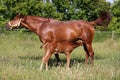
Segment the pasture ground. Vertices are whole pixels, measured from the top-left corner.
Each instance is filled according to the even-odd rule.
[[[71,66],[70,70],[66,70],[65,63],[66,65],[66,58],[64,54],[60,54],[62,65],[58,66],[56,66],[56,58],[55,60],[54,55],[50,58],[49,65],[49,71],[45,71],[45,67],[44,69],[40,71],[39,68],[41,61],[42,56],[44,52],[44,50],[39,48],[41,44],[38,38],[34,33],[21,31],[1,31],[0,34],[0,80],[120,80],[120,34],[112,40],[109,34],[107,33],[95,33],[94,41],[93,42],[93,46],[95,54],[94,66],[88,65],[86,66],[84,62],[85,62],[85,53],[82,47],[79,47],[74,50],[71,55]]]

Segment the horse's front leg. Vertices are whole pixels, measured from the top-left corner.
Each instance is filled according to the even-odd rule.
[[[57,65],[60,61],[59,54],[57,53],[58,54],[54,54],[56,59],[57,59]],[[48,42],[44,43],[39,47],[41,48],[45,48],[48,44]]]
[[[56,43],[54,42],[50,42],[44,47],[45,51],[45,54],[42,59],[42,63],[40,68],[41,70],[44,62],[46,65],[46,70],[48,70],[48,62],[51,56],[55,49]]]
[[[92,44],[84,44],[84,48],[86,52],[86,64],[88,64],[89,58],[90,56],[90,62],[93,66],[94,64],[94,52],[92,46]]]
[[[40,69],[41,71],[44,64],[44,61],[47,49],[48,42],[45,43],[43,43],[40,47],[40,48],[44,48],[45,49],[45,53],[42,58],[42,62],[40,66]]]
[[[54,54],[57,60],[57,64],[59,64],[61,61],[59,57],[59,55],[60,54],[56,53]]]
[[[42,62],[40,68],[41,71],[44,63],[46,64],[46,70],[48,70],[48,63],[50,56],[51,58],[52,53],[50,53],[49,49],[48,49],[42,59]]]
[[[83,46],[86,53],[85,56],[86,56],[85,63],[88,64],[89,60],[89,53],[88,48],[86,43],[83,43]]]
[[[42,43],[42,46],[41,44],[40,48],[45,48],[48,44],[48,42],[44,42],[46,43]]]
[[[42,58],[42,62],[40,66],[40,70],[42,70],[44,63],[44,58],[45,60],[44,56],[47,54],[45,53]]]

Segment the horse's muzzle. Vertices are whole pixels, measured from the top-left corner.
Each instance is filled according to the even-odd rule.
[[[9,24],[7,23],[5,27],[6,30],[10,30],[11,28]]]

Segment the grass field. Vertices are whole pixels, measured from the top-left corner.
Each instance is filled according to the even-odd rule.
[[[60,54],[60,57],[62,61],[62,65],[60,66],[56,66],[56,60],[53,55],[52,58],[51,56],[49,63],[49,71],[45,71],[45,69],[44,68],[41,72],[39,69],[39,68],[41,61],[42,56],[44,52],[44,50],[40,48],[41,43],[36,35],[30,32],[12,31],[6,31],[2,32],[1,30],[0,35],[0,80],[120,80],[120,35],[113,40],[109,36],[107,33],[99,33],[101,34],[96,33],[95,36],[93,43],[93,45],[95,53],[95,61],[94,66],[89,66],[91,65],[86,66],[84,62],[85,62],[85,53],[82,47],[79,47],[74,50],[71,55],[71,66],[70,70],[66,70],[65,63],[66,65],[66,58],[64,54]]]

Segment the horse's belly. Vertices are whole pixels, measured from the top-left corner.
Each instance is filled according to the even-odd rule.
[[[79,36],[79,34],[75,32],[60,32],[62,33],[58,33],[58,36],[56,32],[56,35],[54,37],[55,41],[72,41],[78,38]]]

